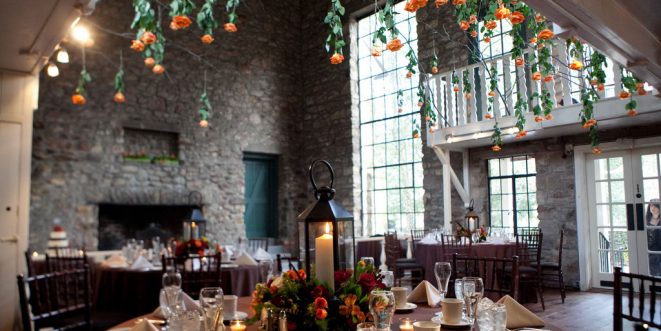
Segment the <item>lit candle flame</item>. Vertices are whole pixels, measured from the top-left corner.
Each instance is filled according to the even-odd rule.
[[[328,234],[330,233],[330,223],[326,223],[325,228],[325,233]]]
[[[196,223],[194,222],[192,222],[191,227],[194,228],[196,227]]]

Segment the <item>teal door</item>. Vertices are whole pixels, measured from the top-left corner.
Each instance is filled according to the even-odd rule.
[[[278,195],[277,170],[277,156],[270,155],[246,153],[244,154],[245,176],[245,209],[244,220],[246,228],[246,234],[248,238],[263,237],[278,238],[278,212],[277,199]]]

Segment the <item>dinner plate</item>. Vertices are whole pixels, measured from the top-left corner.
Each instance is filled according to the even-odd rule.
[[[438,315],[432,318],[431,320],[436,323],[439,324],[444,327],[451,328],[463,328],[471,325],[470,324],[470,323],[464,319],[463,319],[458,323],[447,323],[443,321],[442,320],[442,314],[438,314]]]
[[[405,307],[401,308],[396,308],[396,312],[400,312],[411,311],[417,308],[417,306],[416,304],[407,302]]]

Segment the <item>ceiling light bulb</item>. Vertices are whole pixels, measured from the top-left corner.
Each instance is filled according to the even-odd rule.
[[[57,66],[54,63],[50,62],[49,63],[47,67],[47,72],[48,76],[52,77],[56,77],[59,76],[59,70]]]
[[[69,63],[69,55],[66,49],[61,47],[57,54],[56,58],[57,62],[62,63]]]
[[[75,26],[72,32],[72,34],[73,38],[82,43],[86,42],[90,37],[90,34],[86,27],[80,25],[76,25],[78,26]]]

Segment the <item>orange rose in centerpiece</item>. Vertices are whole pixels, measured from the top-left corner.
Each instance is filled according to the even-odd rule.
[[[535,19],[536,22],[539,23],[544,21],[546,19],[540,14],[536,14]]]
[[[327,316],[327,311],[324,309],[317,309],[315,315],[316,318],[320,320],[322,320],[326,318]]]
[[[497,28],[497,22],[493,20],[492,20],[485,22],[485,27],[489,30],[493,30]]]
[[[536,37],[532,37],[534,38],[530,38],[529,43],[532,44],[536,44],[538,40]]]
[[[165,67],[160,64],[156,64],[152,69],[153,73],[159,75],[164,73],[165,71]]]
[[[157,36],[153,33],[149,31],[145,31],[142,35],[140,39],[145,45],[149,45],[154,43],[157,40]]]
[[[225,23],[223,27],[225,31],[232,33],[237,32],[238,30],[238,29],[234,23]]]
[[[211,44],[215,39],[210,34],[206,34],[201,37],[201,41],[205,44]]]
[[[125,103],[125,98],[124,94],[120,91],[119,90],[116,94],[115,92],[114,99],[113,97],[114,102],[119,104],[120,103]]]
[[[543,29],[543,30],[539,32],[537,37],[541,40],[548,40],[554,37],[554,33],[549,29]]]
[[[153,57],[148,57],[144,59],[144,62],[145,66],[150,67],[150,68],[154,66],[155,65],[155,61]]]
[[[130,48],[135,51],[138,52],[143,52],[145,48],[144,44],[141,41],[137,40],[133,40],[132,39]]]
[[[175,27],[177,28],[173,30],[183,29],[187,28],[191,25],[192,21],[188,16],[184,15],[177,15],[173,17],[173,18],[170,25],[171,28]]]
[[[476,15],[470,15],[469,19],[469,23],[471,24],[475,24],[477,23],[477,19]]]
[[[505,19],[509,17],[511,13],[511,11],[503,5],[501,4],[499,8],[496,10],[495,15],[496,19],[500,20]]]
[[[331,65],[332,64],[339,64],[343,62],[344,61],[344,57],[343,55],[338,53],[334,53],[330,58]]]
[[[397,38],[394,38],[387,43],[386,48],[391,51],[394,52],[395,52],[401,49],[403,46],[402,42]]]
[[[510,22],[514,25],[523,23],[525,19],[525,16],[520,12],[519,11],[515,11],[509,16]]]
[[[72,95],[71,99],[73,104],[76,105],[84,105],[86,102],[86,98],[81,94],[77,93],[73,95]]]

